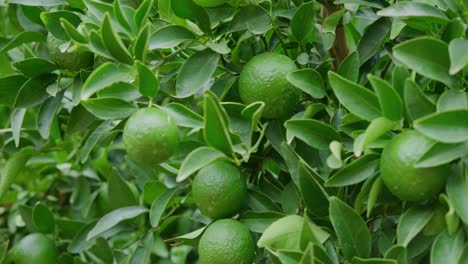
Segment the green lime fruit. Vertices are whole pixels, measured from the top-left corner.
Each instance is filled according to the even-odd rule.
[[[242,179],[238,168],[230,163],[223,161],[218,161],[201,169],[196,176],[192,185],[192,193],[193,199],[202,213],[204,215],[213,219],[217,219],[231,217],[238,213],[244,202],[246,197],[246,185]]]
[[[216,7],[221,5],[227,2],[226,0],[194,0],[194,2],[198,5],[202,7]]]
[[[162,110],[158,108],[145,108],[137,111],[129,118],[124,128],[123,135],[123,142],[128,155],[132,159],[143,164],[150,165],[158,164],[167,160],[174,152],[179,141],[178,130],[176,124],[172,118]]]
[[[380,164],[381,177],[388,189],[396,196],[402,200],[407,201],[420,201],[428,199],[439,193],[444,186],[450,171],[449,165],[444,165],[427,168],[417,168],[415,165],[424,153],[433,145],[434,141],[428,138],[417,131],[411,130],[402,133],[394,137],[385,147],[382,154]]]
[[[34,233],[24,237],[13,249],[13,256],[12,258],[15,264],[48,264],[57,263],[58,251],[53,240],[52,240],[43,234],[39,233]]]
[[[241,100],[246,104],[250,104],[257,101],[261,101],[265,103],[265,109],[263,115],[266,118],[284,118],[290,115],[294,112],[294,108],[300,100],[301,92],[287,81],[286,75],[297,68],[294,62],[287,56],[275,53],[263,53],[253,57],[244,67],[241,72],[238,87]]]
[[[94,55],[87,50],[80,47],[74,47],[70,50],[64,52],[59,48],[64,44],[68,42],[54,37],[50,32],[47,37],[47,46],[51,60],[57,64],[60,68],[72,71],[77,71],[81,69],[90,67],[94,61]]]
[[[218,220],[208,226],[204,232],[199,242],[198,249],[201,264],[251,264],[254,256],[255,245],[248,229],[241,223],[232,219],[221,219],[223,220]]]

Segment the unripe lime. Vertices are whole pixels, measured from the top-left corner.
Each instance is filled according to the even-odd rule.
[[[15,264],[46,264],[57,263],[58,251],[53,241],[43,234],[39,233],[34,233],[24,237],[13,249],[13,260]]]
[[[63,69],[66,69],[72,71],[77,71],[81,69],[90,67],[94,61],[94,57],[93,53],[78,47],[77,49],[68,51],[62,52],[60,48],[66,41],[59,39],[55,38],[50,32],[47,37],[47,46],[51,60],[56,63],[56,65]]]

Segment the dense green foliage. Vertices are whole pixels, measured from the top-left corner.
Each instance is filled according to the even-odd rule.
[[[0,0],[0,263],[115,263],[120,264],[247,263],[458,264],[468,263],[468,46],[468,0],[430,0],[408,1],[380,0],[265,0]]]

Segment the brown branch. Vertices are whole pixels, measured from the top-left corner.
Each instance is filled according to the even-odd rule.
[[[337,25],[335,32],[335,38],[334,43],[330,51],[330,56],[334,59],[333,64],[335,72],[343,60],[345,59],[349,52],[348,46],[347,45],[345,33],[343,24],[341,23]],[[327,5],[322,5],[321,14],[324,21],[330,14],[340,10],[340,6],[330,3]]]

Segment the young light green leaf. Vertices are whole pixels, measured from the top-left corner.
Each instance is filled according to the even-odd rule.
[[[286,122],[285,126],[287,130],[287,138],[289,142],[295,137],[306,143],[306,144],[315,148],[322,149],[328,149],[330,142],[335,140],[339,141],[340,137],[337,131],[332,127],[326,124],[316,120],[310,119],[291,119]]]
[[[438,142],[433,145],[418,161],[415,166],[419,168],[428,168],[446,164],[467,154],[468,152],[468,146],[466,142],[451,144],[447,144]]]
[[[316,31],[314,18],[315,10],[315,2],[308,2],[304,3],[297,8],[291,20],[291,24],[290,25],[292,33],[296,39],[300,42],[312,39]]]
[[[361,216],[357,214],[355,210],[336,197],[330,197],[330,219],[334,228],[344,255],[350,262],[354,257],[366,258],[370,256],[371,250],[371,236],[368,228]]]
[[[338,99],[348,110],[357,116],[366,120],[371,121],[375,118],[380,116],[380,109],[378,100],[376,95],[369,90],[362,86],[352,82],[346,79],[331,71],[329,71],[328,76],[330,84]]]
[[[465,245],[464,231],[461,229],[453,235],[448,234],[447,229],[439,234],[432,245],[430,257],[431,264],[444,263],[459,263],[458,260],[462,253]]]
[[[358,82],[360,63],[359,59],[360,57],[358,51],[353,51],[355,52],[350,53],[341,63],[337,71],[338,74],[349,80],[353,82]]]
[[[177,25],[169,25],[159,29],[151,35],[149,42],[149,50],[162,49],[173,48],[175,47],[184,41],[189,40],[195,39],[195,35],[190,31],[184,27]]]
[[[128,68],[108,62],[103,64],[93,71],[91,75],[87,78],[82,88],[81,99],[85,100],[92,96],[98,91],[103,89],[115,83],[120,82],[129,82],[133,80],[133,77],[131,72]]]
[[[133,64],[133,60],[130,54],[124,45],[124,44],[117,33],[113,28],[109,14],[105,14],[101,27],[101,35],[104,45],[108,51],[112,56],[114,58],[119,61],[130,65]]]
[[[186,106],[178,103],[173,102],[163,106],[162,107],[175,121],[177,125],[182,127],[197,128],[203,128],[203,117],[193,111]]]
[[[86,237],[87,241],[97,237],[108,230],[115,226],[122,221],[134,218],[144,213],[148,212],[148,209],[140,206],[132,206],[128,207],[125,207],[114,210],[102,217],[96,224],[89,232]]]
[[[329,201],[328,200],[329,196],[323,186],[323,180],[313,171],[308,168],[304,161],[299,160],[297,167],[297,171],[299,186],[305,206],[312,215],[319,216],[327,216],[328,214]]]
[[[359,61],[361,65],[367,61],[378,52],[380,48],[387,38],[387,37],[390,32],[391,26],[391,20],[387,18],[380,18],[366,28],[360,40],[358,45],[357,50],[359,54]]]
[[[97,117],[104,120],[111,119],[120,119],[125,118],[129,116],[135,112],[138,108],[132,104],[123,100],[115,98],[94,98],[92,99],[82,100],[81,105],[85,107],[87,111],[88,111]]]
[[[4,196],[7,192],[17,176],[20,171],[24,168],[26,163],[32,155],[32,150],[29,148],[24,148],[16,153],[11,157],[8,160],[4,165],[1,171],[0,184],[0,200],[2,200]]]
[[[141,2],[139,6],[134,15],[134,24],[139,28],[142,26],[147,19],[149,12],[150,14],[151,9],[153,6],[153,0],[143,0],[145,1]]]
[[[397,91],[388,83],[382,79],[378,77],[372,75],[368,75],[369,80],[376,93],[380,106],[382,110],[382,115],[387,118],[391,120],[395,120],[397,121],[401,119],[403,115],[403,103],[401,98]]]
[[[227,157],[221,152],[211,147],[207,147],[203,146],[191,152],[185,159],[181,165],[176,179],[178,183],[181,182],[188,178],[188,177],[196,172],[202,168],[218,160],[227,159]]]
[[[28,6],[52,6],[65,5],[67,1],[63,0],[8,0],[8,3],[13,4],[23,5]]]
[[[37,203],[34,207],[32,213],[32,219],[35,229],[39,232],[47,234],[52,233],[54,232],[55,228],[55,219],[53,214],[51,210],[45,205],[41,203]]]
[[[82,44],[86,44],[87,42],[84,36],[78,31],[76,27],[72,25],[69,21],[63,18],[60,18],[60,23],[64,31],[70,39],[74,41],[75,42]]]
[[[265,230],[260,238],[257,243],[257,246],[261,248],[268,247],[277,250],[281,249],[288,250],[300,250],[300,239],[305,219],[303,217],[296,215],[291,215],[282,218],[276,221],[272,224]]]
[[[398,122],[390,120],[384,117],[380,117],[373,120],[366,129],[364,133],[359,136],[354,142],[353,149],[356,157],[359,157],[367,146],[388,132],[394,129],[398,126]]]
[[[411,79],[407,79],[405,83],[404,92],[404,99],[407,115],[413,120],[423,117],[432,113],[436,111],[436,106],[429,100],[423,92],[421,88]]]
[[[15,144],[16,147],[18,147],[20,142],[20,135],[21,129],[26,112],[27,108],[14,108],[12,112],[11,119],[10,123],[13,137]]]
[[[217,63],[218,65],[219,55],[208,49],[197,52],[189,57],[184,63],[180,69],[176,82],[176,96],[180,98],[184,98],[190,96],[194,94],[201,89],[204,85],[208,83],[216,69]]]
[[[325,85],[323,80],[320,74],[316,71],[312,69],[303,69],[297,70],[289,73],[286,77],[289,82],[294,86],[300,89],[304,92],[315,98],[319,99],[325,97]]]
[[[430,219],[434,213],[434,209],[426,207],[412,207],[403,214],[400,217],[397,229],[397,237],[399,245],[407,246],[411,241],[424,227]]]
[[[377,178],[372,185],[372,186],[369,193],[369,197],[367,203],[367,211],[366,215],[368,219],[370,217],[373,209],[378,199],[378,197],[380,193],[383,188],[383,182],[381,178],[382,177],[377,177]]]
[[[159,80],[154,72],[143,63],[139,61],[136,61],[136,67],[138,75],[138,86],[141,94],[145,96],[147,96],[151,98],[155,97],[159,89]]]
[[[449,74],[450,63],[448,45],[442,41],[431,37],[427,37],[420,37],[409,40],[397,45],[393,49],[393,54],[396,60],[397,60],[407,67],[415,71],[420,74],[435,80],[442,82],[450,87],[454,86],[456,82],[456,78]]]
[[[48,139],[52,122],[57,112],[61,105],[65,90],[63,90],[56,95],[51,97],[44,102],[39,109],[37,116],[37,124],[39,132],[44,139]]]
[[[379,164],[379,156],[375,154],[368,154],[352,162],[338,171],[333,175],[325,182],[325,186],[330,187],[341,187],[355,184],[365,180],[371,177],[376,174]]]
[[[228,155],[231,155],[233,151],[232,148],[232,141],[229,132],[229,120],[227,114],[225,110],[220,104],[216,96],[209,91],[205,93],[204,108],[204,129],[203,133],[205,140],[209,145],[218,149]]]
[[[324,47],[327,50],[331,49],[335,40],[336,32],[335,34],[336,28],[346,10],[345,9],[341,9],[339,10],[334,12],[326,17],[324,22],[323,23],[322,27],[323,37],[322,35]]]
[[[468,53],[465,51],[468,50],[468,40],[467,40],[459,38],[452,40],[449,44],[450,69],[449,72],[452,75],[456,74],[468,65]]]
[[[414,124],[415,129],[416,129],[427,136],[436,140],[445,143],[456,143],[465,142],[468,138],[468,109],[462,109],[458,110],[454,110],[441,112],[432,114],[421,118],[415,121]]]
[[[205,226],[189,233],[176,237],[165,240],[165,241],[169,242],[176,241],[180,241],[186,243],[190,241],[195,240],[201,237],[202,234],[206,228],[206,226]]]
[[[456,212],[456,213],[466,226],[468,223],[468,205],[466,201],[468,200],[468,182],[467,175],[462,173],[455,173],[450,175],[448,179],[447,188],[447,193],[449,200]]]
[[[178,190],[178,188],[173,188],[175,189],[170,189],[158,197],[153,203],[151,207],[149,215],[150,219],[151,226],[154,228],[158,227],[160,221],[163,214],[172,198],[176,193]]]
[[[135,25],[130,25],[129,20],[131,20],[131,18],[126,16],[126,14],[124,14],[124,10],[121,3],[122,0],[117,0],[113,2],[113,13],[115,18],[123,28],[129,32],[133,31],[132,30],[132,26],[134,26]]]

